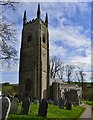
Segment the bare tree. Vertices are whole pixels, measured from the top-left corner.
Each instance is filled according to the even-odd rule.
[[[85,80],[84,78],[86,74],[84,73],[82,69],[77,67],[77,71],[76,69],[75,73],[77,81],[78,82],[83,84]]]
[[[6,1],[2,0],[1,2],[0,0],[0,5],[3,9],[3,11],[1,12],[3,12],[5,8],[3,8],[7,6],[7,8],[14,10],[16,10],[16,6],[20,3],[19,2],[15,2],[12,0],[4,0]]]
[[[67,81],[68,83],[73,82],[80,82],[78,83],[82,84],[82,88],[83,90],[84,77],[85,75],[82,69],[81,71],[81,68],[77,67],[78,66],[72,65],[64,64],[58,57],[54,56],[52,58],[51,56],[50,63],[50,70],[51,78],[56,78],[63,79],[63,77],[64,75],[66,79],[67,77]]]
[[[80,83],[81,82],[81,78],[79,72],[80,71],[76,71],[75,73],[76,79],[76,81]]]
[[[9,9],[14,10],[12,11],[16,10],[16,4],[17,6],[18,2],[12,2],[8,0],[6,1],[0,1],[0,8],[2,8],[2,11],[0,11],[0,54],[1,52],[0,57],[0,59],[2,62],[5,61],[9,64],[11,60],[15,62],[18,60],[17,53],[17,51],[14,46],[17,41],[16,32],[15,28],[14,28],[12,23],[7,22],[7,20],[5,16],[4,15],[5,10],[6,8]]]
[[[65,67],[64,68],[64,63],[62,61],[62,66],[61,64],[60,69],[57,73],[58,78],[63,80],[64,71]]]
[[[67,78],[67,82],[69,83],[73,80],[71,80],[71,76],[75,68],[73,65],[66,65],[65,68],[65,70]]]
[[[59,72],[62,68],[63,63],[60,61],[60,59],[55,56],[53,56],[52,58],[51,56],[50,64],[50,68],[51,78],[55,78],[56,76],[59,77],[61,76],[62,79],[62,75],[63,74],[59,75]],[[62,71],[61,70],[61,72],[62,72]]]
[[[80,74],[82,86],[82,91],[84,87],[84,76],[86,75],[81,69],[79,72]]]
[[[84,80],[85,82],[84,76],[87,75],[83,72],[84,71],[80,69],[79,72],[80,77],[81,79],[80,80],[82,88],[82,99],[83,97],[84,85]]]

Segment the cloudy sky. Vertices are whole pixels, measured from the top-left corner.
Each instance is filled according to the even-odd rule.
[[[77,2],[77,0],[74,2],[64,2],[61,0],[61,2],[56,2],[56,0],[53,1],[55,2],[50,2],[47,0],[48,2],[40,2],[41,13],[41,17],[44,21],[46,12],[48,13],[49,23],[49,32],[50,52],[50,56],[58,56],[61,60],[67,64],[73,64],[79,66],[87,74],[86,76],[86,80],[89,81],[90,81],[91,61],[91,2],[87,2],[83,0],[85,2]],[[14,27],[16,28],[17,32],[18,41],[16,45],[17,50],[20,52],[21,35],[23,20],[23,14],[25,9],[27,12],[27,21],[29,21],[36,17],[37,7],[38,3],[36,2],[20,2],[22,3],[18,6],[17,7],[17,11],[13,12],[12,10],[6,9],[5,14],[4,12],[7,21],[10,23],[14,23]],[[4,64],[1,70],[0,75],[2,78],[3,82],[7,82],[6,81],[13,83],[18,83],[18,65],[13,66],[9,69]]]

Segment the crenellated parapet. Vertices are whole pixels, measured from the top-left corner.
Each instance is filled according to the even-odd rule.
[[[48,27],[48,16],[46,12],[45,23],[40,17],[40,13],[41,15],[40,8],[40,4],[38,4],[37,14],[37,18],[35,19],[33,19],[29,21],[27,21],[26,14],[26,9],[24,12],[23,22],[23,26],[28,24],[32,24],[36,22],[41,23],[45,26]]]
[[[36,19],[32,19],[32,20],[26,22],[25,25],[37,22],[37,17]],[[40,22],[46,26],[46,23],[41,19],[40,18]]]

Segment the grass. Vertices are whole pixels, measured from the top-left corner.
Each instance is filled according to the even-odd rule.
[[[83,103],[93,106],[93,101],[90,101],[84,100]]]
[[[8,120],[46,120],[51,119],[51,120],[55,119],[55,120],[59,119],[64,120],[66,118],[67,119],[68,117],[68,120],[76,120],[81,114],[85,109],[84,107],[80,106],[74,106],[73,105],[72,110],[60,109],[58,106],[54,105],[49,105],[48,108],[48,113],[46,118],[39,117],[37,116],[38,110],[38,105],[36,105],[32,103],[30,107],[30,111],[29,115],[20,115],[21,109],[21,104],[19,104],[18,113],[18,115],[16,115],[10,114]]]
[[[16,94],[18,93],[18,86],[14,85],[2,85],[2,89],[3,93]]]

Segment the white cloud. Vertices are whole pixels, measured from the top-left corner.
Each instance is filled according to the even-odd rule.
[[[56,44],[50,43],[50,56],[59,56],[61,59],[64,55],[65,57],[66,52],[66,48],[65,50],[62,46],[57,46]]]
[[[93,0],[45,0],[47,1],[43,0],[15,0],[15,1],[28,2],[91,2]]]
[[[70,46],[77,48],[81,46],[84,46],[89,47],[91,44],[88,38],[87,38],[82,34],[81,34],[79,30],[80,28],[78,30],[78,27],[70,26],[65,26],[62,28],[55,28],[57,29],[53,28],[50,28],[50,40],[55,42],[56,40],[63,41]]]
[[[91,56],[89,55],[88,57],[76,56],[74,56],[71,60],[70,58],[71,62],[72,62],[83,63],[81,64],[85,63],[83,64],[87,63],[85,64],[91,64]]]

